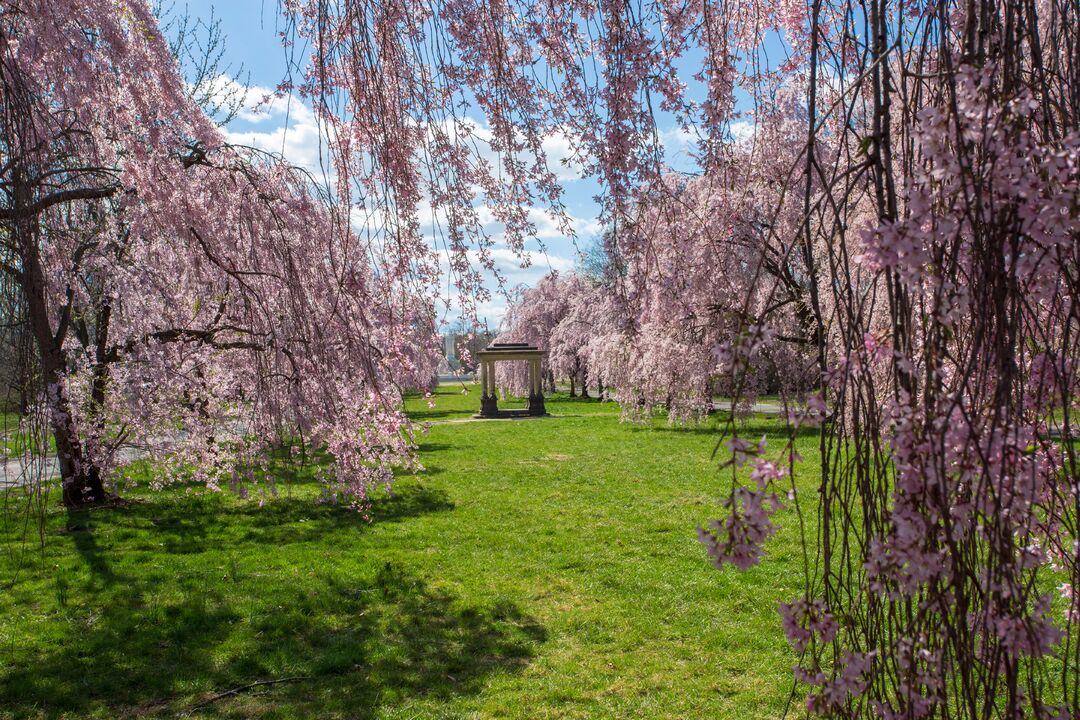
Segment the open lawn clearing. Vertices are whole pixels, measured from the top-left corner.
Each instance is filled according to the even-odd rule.
[[[619,424],[616,405],[556,398],[548,404],[554,418],[433,425],[421,441],[422,474],[397,478],[394,496],[376,501],[371,524],[344,507],[315,505],[316,486],[304,471],[264,505],[198,489],[129,493],[130,505],[71,515],[55,505],[48,518],[47,545],[16,570],[15,528],[5,527],[0,622],[0,717],[171,717],[194,708],[191,717],[468,718],[767,718],[780,716],[787,700],[794,655],[783,639],[776,604],[799,593],[801,565],[792,513],[785,511],[767,563],[746,573],[713,570],[695,536],[694,527],[716,516],[729,477],[717,473],[709,456],[718,436],[709,430]],[[435,421],[472,415],[479,397],[444,385],[431,409],[419,397],[408,402],[416,419]],[[775,420],[757,418],[743,428],[751,438],[780,429]],[[255,686],[197,708],[218,693],[266,679],[287,682]],[[814,463],[812,437],[799,450]]]

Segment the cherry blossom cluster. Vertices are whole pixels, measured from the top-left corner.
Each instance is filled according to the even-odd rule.
[[[252,482],[274,484],[263,468],[268,451],[281,445],[328,453],[334,462],[323,471],[327,496],[365,508],[371,488],[390,483],[392,465],[412,465],[412,431],[401,409],[401,390],[428,386],[437,369],[438,345],[430,299],[414,291],[403,276],[386,272],[382,253],[350,225],[348,208],[325,196],[313,179],[267,154],[226,145],[218,129],[191,98],[148,3],[138,0],[90,0],[78,3],[29,0],[0,4],[0,79],[3,83],[0,124],[3,243],[0,260],[35,342],[42,386],[39,401],[57,445],[66,503],[100,502],[116,486],[122,448],[133,446],[159,469],[152,482],[158,486],[182,479],[247,493]]]

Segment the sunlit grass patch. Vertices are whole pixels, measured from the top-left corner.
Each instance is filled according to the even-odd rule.
[[[434,424],[419,439],[423,472],[398,477],[392,496],[376,498],[370,523],[345,507],[313,503],[319,491],[309,468],[297,470],[275,498],[248,501],[198,488],[131,492],[127,505],[69,514],[56,504],[49,510],[46,546],[17,568],[11,553],[2,554],[4,591],[0,596],[0,717],[150,717],[307,718],[767,718],[780,716],[788,697],[794,655],[782,638],[777,604],[799,593],[802,569],[793,515],[783,510],[767,562],[745,573],[713,570],[695,536],[695,527],[717,516],[731,477],[716,470],[717,418],[691,429],[619,423],[617,405],[554,396],[549,419],[461,422],[477,411],[478,395],[443,386],[432,409],[420,397],[407,400],[410,413]],[[783,435],[777,421],[756,416],[740,427],[748,437]],[[220,693],[264,680],[282,681],[253,687],[202,705]],[[814,440],[800,437],[800,450],[812,463]],[[13,527],[2,541],[9,548],[18,541]]]

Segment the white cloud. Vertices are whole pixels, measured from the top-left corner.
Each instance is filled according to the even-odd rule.
[[[238,100],[240,105],[235,117],[248,123],[257,124],[278,117],[283,117],[290,114],[291,107],[295,102],[295,96],[283,95],[268,87],[255,85],[247,86],[240,84],[228,75],[222,74],[210,81],[208,92],[213,102],[231,108]]]
[[[697,138],[695,133],[676,124],[660,132],[661,143],[664,147],[666,158],[671,165],[678,168],[688,164],[692,165],[696,164]],[[752,142],[756,131],[756,126],[754,122],[745,120],[736,120],[731,122],[728,129],[732,138],[737,145]]]
[[[584,169],[573,158],[574,153],[569,136],[559,130],[545,136],[542,147],[546,157],[549,170],[561,181],[570,181],[580,179]]]
[[[509,248],[496,246],[488,249],[486,254],[490,259],[496,272],[503,276],[508,286],[512,287],[521,284],[532,285],[545,275],[553,271],[564,273],[572,271],[575,264],[573,259],[552,253],[536,251],[526,251],[520,256]],[[467,259],[472,267],[485,272],[480,250],[471,249],[466,252]],[[449,272],[449,259],[445,253],[440,253],[440,267],[444,274]],[[494,278],[490,278],[489,289],[495,290],[496,285]]]
[[[225,133],[227,142],[253,147],[282,156],[289,162],[322,177],[328,161],[327,138],[313,111],[295,95],[279,95],[269,88],[257,86],[245,88],[222,76],[217,91],[222,94],[243,92],[243,106]],[[541,249],[530,241],[530,249],[521,257],[505,245],[503,227],[488,208],[479,202],[480,188],[476,208],[478,218],[493,244],[488,252],[507,289],[520,285],[533,285],[551,270],[565,273],[573,270],[576,262],[565,253],[572,253],[570,239],[558,219],[549,210],[534,206],[527,209],[527,217],[536,229],[534,237]],[[544,138],[543,147],[552,171],[561,181],[570,182],[579,177],[580,168],[569,160],[572,156],[571,140],[557,131]],[[491,131],[480,122],[467,118],[458,126],[446,123],[443,128],[452,142],[464,138],[465,131],[479,156],[491,162],[498,161],[490,147]],[[493,276],[485,283],[492,297],[478,306],[478,313],[495,327],[505,313],[506,301],[498,289]],[[386,219],[379,210],[352,208],[351,224],[363,236],[365,229],[374,230],[377,244]],[[420,209],[421,228],[428,234],[428,243],[433,248],[445,247],[431,234],[437,228],[446,229],[445,217],[437,217],[429,204]],[[568,214],[566,220],[579,238],[586,239],[601,232],[598,220]],[[482,268],[478,251],[470,250],[467,257],[474,268]],[[444,252],[438,252],[444,279],[449,272],[449,264]],[[455,291],[444,299],[454,307],[459,307]],[[549,244],[560,252],[545,251]]]
[[[541,242],[556,239],[568,239],[568,233],[564,232],[556,216],[547,209],[534,206],[527,209],[527,217],[536,229],[535,238]],[[586,238],[600,233],[601,225],[596,218],[580,218],[567,211],[567,220],[570,226],[579,238]],[[502,225],[496,219],[490,209],[485,206],[477,206],[476,212],[486,232],[495,237],[501,237]]]
[[[567,272],[573,269],[574,263],[572,259],[549,253],[526,251],[520,258],[512,249],[496,247],[489,252],[499,270],[507,275],[526,276],[536,276],[534,280],[538,280],[550,271]],[[527,267],[522,267],[523,262],[527,263]]]
[[[479,157],[494,168],[498,168],[501,157],[490,147],[493,135],[489,127],[477,119],[465,117],[445,120],[437,125],[450,143],[466,142]],[[541,141],[541,148],[547,162],[547,167],[558,180],[565,182],[571,182],[581,179],[583,168],[573,159],[574,153],[570,136],[558,129],[544,135]],[[433,137],[435,130],[429,130],[429,137]]]
[[[756,132],[756,126],[754,122],[743,120],[738,120],[730,123],[730,131],[736,143],[746,143],[752,140]]]
[[[231,144],[249,146],[282,156],[289,163],[305,169],[319,177],[324,174],[328,165],[325,144],[319,126],[298,122],[285,127],[276,128],[268,132],[242,131],[226,131],[226,140]]]
[[[321,177],[329,166],[326,137],[313,111],[294,94],[280,95],[270,88],[258,86],[244,88],[226,76],[219,76],[215,83],[215,93],[222,98],[239,93],[243,95],[243,103],[230,128],[225,131],[225,140],[231,144],[248,146],[281,156],[288,162]],[[272,122],[277,126],[264,129],[237,129],[236,124],[264,125]]]
[[[498,331],[502,320],[505,315],[508,303],[503,295],[495,293],[490,300],[475,304],[476,312],[482,326],[485,322],[488,328],[494,331]],[[443,298],[438,318],[448,326],[454,324],[461,315],[461,308],[457,294],[447,298]]]
[[[528,267],[521,267],[521,258],[507,247],[493,247],[488,252],[497,272],[503,277],[504,284],[501,292],[494,277],[485,270],[481,270],[486,276],[485,286],[491,295],[489,299],[477,304],[477,313],[481,320],[487,320],[490,328],[495,329],[505,312],[507,302],[502,292],[508,292],[519,286],[533,286],[543,277],[553,271],[567,273],[573,271],[574,259],[551,253],[533,252],[526,253],[531,263]],[[461,309],[461,296],[457,289],[451,287],[448,293],[443,297],[444,311],[449,317],[457,317]],[[469,250],[466,255],[472,268],[482,269],[479,251],[475,250]],[[449,259],[442,253],[439,258],[441,272],[446,276],[449,272]]]
[[[695,144],[696,140],[694,133],[687,129],[679,125],[674,125],[666,130],[660,132],[660,139],[665,148],[669,152],[679,152],[691,147]]]
[[[488,321],[489,326],[494,330],[498,329],[506,312],[507,306],[506,299],[500,295],[496,295],[492,300],[481,303],[477,306],[477,313],[480,318]]]
[[[584,218],[580,218],[572,215],[571,220],[580,239],[586,239],[600,235],[603,229],[603,227],[598,217]]]

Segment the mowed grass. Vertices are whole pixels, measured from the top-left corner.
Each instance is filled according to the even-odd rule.
[[[786,509],[764,564],[745,572],[712,569],[694,529],[720,514],[719,502],[731,480],[709,456],[719,437],[714,425],[688,429],[620,424],[616,405],[556,397],[548,405],[555,418],[470,422],[479,394],[444,385],[431,407],[420,397],[407,402],[415,419],[433,424],[421,439],[422,473],[398,477],[392,496],[376,499],[370,523],[345,507],[314,504],[318,489],[307,470],[296,472],[276,498],[246,500],[197,488],[128,493],[128,505],[70,514],[52,503],[43,547],[17,563],[20,529],[11,521],[4,527],[0,603],[0,717],[405,718],[770,718],[781,716],[789,697],[794,655],[783,638],[777,604],[798,594],[802,570],[795,515]],[[741,428],[750,438],[782,432],[774,419],[754,418]],[[806,437],[799,450],[813,463],[813,437]],[[220,693],[261,681],[277,681],[216,698]]]

